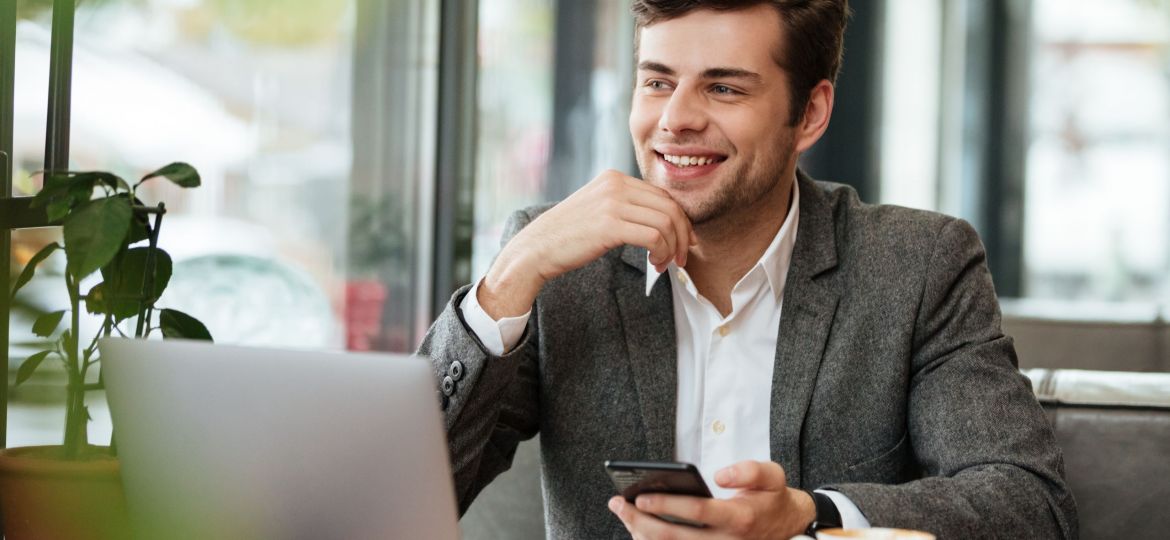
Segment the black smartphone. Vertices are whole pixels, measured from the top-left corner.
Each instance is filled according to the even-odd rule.
[[[711,498],[712,494],[698,470],[693,464],[672,462],[614,461],[605,461],[605,467],[619,494],[632,504],[638,495],[644,493],[659,493]],[[659,515],[658,517],[672,523],[705,528],[703,524],[667,515]]]

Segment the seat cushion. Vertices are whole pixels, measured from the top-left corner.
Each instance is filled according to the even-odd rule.
[[[1051,420],[1064,454],[1067,481],[1077,501],[1082,538],[1165,538],[1170,530],[1170,374],[1035,369],[1025,371]]]

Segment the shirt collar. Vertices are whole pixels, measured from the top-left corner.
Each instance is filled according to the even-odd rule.
[[[757,267],[762,267],[775,298],[779,300],[782,296],[795,243],[799,219],[799,205],[800,199],[799,182],[794,181],[792,200],[786,218],[781,227],[757,263],[749,273]],[[650,296],[653,287],[663,273],[658,272],[650,261],[647,253],[646,280],[645,295]],[[678,270],[677,264],[670,262],[666,271],[673,273]]]

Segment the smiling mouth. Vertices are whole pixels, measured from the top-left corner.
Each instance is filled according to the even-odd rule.
[[[726,160],[725,156],[712,155],[704,156],[674,155],[663,154],[656,152],[661,159],[679,168],[683,168],[716,164]]]

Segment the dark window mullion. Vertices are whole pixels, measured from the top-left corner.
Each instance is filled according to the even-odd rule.
[[[440,312],[455,289],[471,280],[472,241],[474,232],[474,183],[477,127],[478,17],[478,1],[442,0],[440,11],[440,52],[437,124],[436,170],[437,178],[434,202],[435,238],[432,318]]]
[[[879,201],[881,184],[881,139],[883,31],[885,18],[885,0],[852,3],[853,15],[847,27],[844,40],[845,54],[836,85],[835,103],[829,127],[819,141],[800,158],[801,168],[817,179],[847,184],[855,188],[863,201],[873,203]]]
[[[54,0],[50,57],[49,94],[47,116],[45,158],[45,171],[68,171],[69,157],[71,93],[71,77],[73,50],[74,20],[74,0]]]
[[[968,2],[967,52],[964,97],[966,113],[963,120],[962,217],[970,220],[979,232],[987,250],[989,267],[1000,297],[1017,297],[1023,294],[1024,185],[1025,179],[1028,122],[1027,107],[1028,103],[1030,0],[993,0],[992,2]]]

